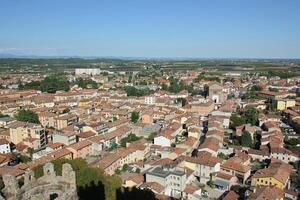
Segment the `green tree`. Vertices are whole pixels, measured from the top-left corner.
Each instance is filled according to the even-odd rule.
[[[75,82],[75,85],[76,83],[79,87],[84,88],[92,88],[96,89],[98,88],[98,84],[96,82],[89,78],[90,79],[84,79],[80,77],[81,78],[77,78]]]
[[[162,84],[161,88],[162,86],[162,90],[167,91],[168,91],[168,86],[166,84]]]
[[[20,83],[18,84],[18,88],[19,90],[32,89],[39,90],[40,88],[41,82],[39,81],[32,81],[32,82],[24,84]]]
[[[134,124],[135,123],[139,120],[139,112],[135,112],[135,111],[131,113],[131,120]]]
[[[299,175],[297,173],[293,172],[290,174],[290,176],[291,184],[293,188],[300,187],[300,182]]]
[[[246,123],[250,123],[252,125],[258,125],[259,123],[259,118],[257,110],[253,107],[248,107],[244,114],[244,115],[246,119]]]
[[[185,106],[187,101],[185,98],[178,98],[176,99],[177,103],[181,103],[182,106]]]
[[[158,133],[154,132],[152,134],[151,132],[147,139],[149,141],[153,142],[153,141],[157,134]]]
[[[68,91],[70,88],[70,84],[66,77],[63,75],[53,75],[46,77],[42,82],[41,80],[40,86],[40,90],[43,92],[54,93],[57,91]]]
[[[261,91],[262,89],[263,88],[258,85],[253,85],[250,90],[253,91]]]
[[[230,122],[230,127],[231,129],[235,129],[236,127],[246,123],[246,119],[242,116],[236,115],[238,114],[233,114],[230,119],[231,123]]]
[[[250,133],[246,131],[245,130],[242,134],[240,141],[242,146],[247,147],[251,147],[253,143]]]
[[[207,182],[207,185],[211,188],[215,188],[215,184],[214,181],[210,180]]]
[[[152,93],[151,92],[149,89],[138,89],[132,86],[127,86],[125,87],[124,88],[124,89],[127,94],[127,96],[136,96],[138,97],[142,96],[146,96]]]
[[[23,109],[19,111],[16,115],[17,116],[15,116],[18,121],[28,122],[32,123],[36,123],[38,124],[40,123],[38,115],[34,112],[30,110],[27,110]]]
[[[217,156],[222,159],[224,160],[228,160],[226,159],[230,158],[223,153],[221,151],[220,154],[219,152]]]
[[[126,137],[121,139],[120,144],[122,147],[126,147],[126,143],[130,143],[141,139],[141,137],[139,137],[134,134],[130,134]]]
[[[70,108],[66,108],[63,110],[63,114],[68,113],[70,112]]]

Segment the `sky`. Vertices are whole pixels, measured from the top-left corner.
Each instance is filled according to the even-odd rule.
[[[109,56],[122,57],[192,58],[300,58],[300,16],[299,12],[300,0],[118,0],[109,0],[105,1],[99,0],[0,0],[0,54],[34,55],[41,56],[94,56],[105,57]]]

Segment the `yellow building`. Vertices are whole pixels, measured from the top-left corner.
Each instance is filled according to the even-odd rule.
[[[273,177],[263,177],[265,178],[261,177],[263,178],[253,178],[252,180],[254,185],[255,184],[257,186],[275,186],[281,189],[284,189],[285,188],[285,184]]]
[[[38,124],[28,123],[19,121],[13,122],[15,123],[10,124],[9,129],[10,141],[15,144],[17,144],[26,140],[31,139],[29,140],[37,139],[38,141],[37,147],[39,148],[40,147],[45,145],[46,143],[46,135],[44,129]]]
[[[281,189],[284,189],[289,187],[289,176],[292,171],[292,166],[288,164],[282,162],[278,160],[274,161],[276,162],[271,163],[269,167],[267,168],[261,169],[256,171],[256,172],[253,176],[251,182],[252,186],[274,186]]]
[[[279,99],[281,100],[276,100],[276,109],[279,110],[284,110],[288,108],[288,107],[292,107],[296,105],[296,101],[293,99]]]

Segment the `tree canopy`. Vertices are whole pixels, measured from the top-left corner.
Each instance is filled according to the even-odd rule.
[[[250,90],[253,91],[261,91],[262,89],[262,87],[258,85],[253,85]]]
[[[165,90],[166,90],[172,93],[178,93],[183,90],[186,90],[191,93],[193,92],[193,84],[188,85],[183,83],[184,82],[181,82],[177,79],[173,78],[175,77],[170,77],[170,85],[168,88],[166,85],[162,85],[162,89]]]
[[[23,109],[19,111],[16,115],[17,116],[15,116],[18,121],[28,122],[32,123],[36,123],[38,124],[40,123],[39,118],[37,114],[38,113],[32,112],[34,111],[28,110]]]
[[[139,120],[139,112],[135,112],[135,111],[131,113],[131,120],[134,124],[135,123]]]
[[[245,130],[242,134],[240,141],[241,145],[245,147],[251,147],[253,143],[250,133],[246,131]]]
[[[126,147],[126,143],[128,143],[136,141],[141,139],[141,137],[139,137],[134,134],[130,134],[126,137],[121,139],[120,143],[122,147]]]
[[[230,119],[231,121],[230,128],[235,130],[236,126],[240,126],[240,125],[248,123],[252,125],[258,125],[259,123],[258,115],[257,110],[253,107],[252,107],[245,108],[247,109],[240,114],[242,115],[233,114]]]
[[[33,89],[40,90],[43,92],[54,93],[57,91],[68,91],[70,88],[70,84],[66,77],[63,75],[50,75],[52,76],[47,76],[44,80],[40,81],[34,81],[29,83],[23,84],[19,84],[18,88],[21,90],[26,89]]]
[[[96,82],[89,78],[90,79],[84,79],[80,77],[81,78],[77,78],[75,82],[75,85],[76,83],[79,87],[84,88],[92,88],[96,89],[98,88],[98,84]]]
[[[127,96],[137,96],[137,97],[150,95],[151,93],[152,92],[148,89],[138,89],[132,86],[127,86],[125,87],[124,88],[124,89],[127,94]]]

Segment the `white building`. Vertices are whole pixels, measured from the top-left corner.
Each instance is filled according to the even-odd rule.
[[[11,151],[9,143],[6,139],[0,139],[0,153],[7,154],[5,153],[10,153]]]
[[[158,183],[164,187],[164,194],[168,196],[179,198],[181,198],[182,192],[185,189],[187,177],[185,172],[181,170],[177,169],[165,169],[161,167],[157,167],[152,170],[147,172],[146,175],[146,182],[154,182]]]
[[[101,72],[102,71],[98,68],[76,68],[75,71],[75,75],[85,75],[83,74],[88,75],[94,75],[92,76],[96,75],[99,75]]]
[[[146,98],[145,96],[145,100],[144,103],[148,105],[154,105],[156,103],[156,99],[155,96],[147,96]]]
[[[53,135],[53,143],[62,143],[66,145],[70,145],[76,143],[76,137],[75,133],[71,132],[55,132]]]
[[[155,137],[154,140],[154,145],[164,146],[166,147],[170,147],[171,145],[171,141],[170,139],[163,136],[157,136],[159,137]]]

